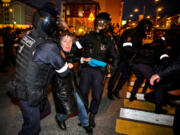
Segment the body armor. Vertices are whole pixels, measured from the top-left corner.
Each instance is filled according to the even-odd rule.
[[[109,61],[106,58],[108,54],[108,49],[111,44],[111,40],[110,37],[109,37],[105,35],[93,32],[91,32],[87,35],[86,39],[87,37],[86,41],[88,42],[85,43],[84,50],[84,57],[91,57],[101,61],[105,61],[103,62]]]
[[[26,100],[32,100],[30,104],[33,105],[37,105],[39,101],[43,95],[44,92],[43,91],[46,87],[49,81],[49,80],[46,79],[49,78],[49,74],[51,70],[50,66],[42,64],[39,64],[32,62],[32,57],[34,49],[40,44],[46,43],[44,42],[46,41],[42,38],[36,38],[31,34],[24,36],[20,42],[20,47],[18,51],[17,58],[16,63],[17,61],[15,78],[12,83],[11,81],[11,86],[9,87],[13,87],[9,90],[11,90],[13,95],[19,99]],[[47,39],[46,42],[48,42]]]

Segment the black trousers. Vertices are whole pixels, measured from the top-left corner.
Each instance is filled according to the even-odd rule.
[[[116,81],[120,75],[120,73],[122,73],[117,85],[115,89],[115,90],[119,91],[127,80],[128,80],[129,76],[128,71],[128,66],[127,62],[123,61],[119,64],[119,66],[114,75],[110,78],[108,86],[108,93],[111,94],[113,90],[114,86],[116,82]]]
[[[40,110],[40,106],[33,107],[29,106],[27,101],[20,100],[21,109],[23,117],[24,123],[21,130],[18,134],[19,135],[38,135],[38,134],[40,130],[40,119],[44,117],[44,116],[50,112],[50,105],[48,99],[43,110],[42,111],[41,113]]]
[[[101,70],[89,67],[86,67],[82,69],[80,77],[80,82],[79,87],[84,100],[87,106],[88,104],[88,94],[91,87],[92,89],[92,99],[90,103],[89,111],[94,114],[96,114],[98,111],[99,106],[101,99],[104,83],[104,78],[105,76]]]
[[[132,67],[132,71],[133,71],[137,78],[133,87],[132,94],[135,95],[138,91],[138,90],[142,84],[144,80],[144,78],[148,79],[148,81],[153,74],[153,70],[151,66],[144,64],[134,64]]]
[[[175,114],[173,126],[173,130],[175,135],[180,135],[180,128],[179,130],[180,126],[180,107],[179,105],[176,109]]]

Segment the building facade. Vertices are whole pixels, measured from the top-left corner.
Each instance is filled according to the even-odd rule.
[[[95,17],[99,12],[100,6],[99,8],[99,3],[91,0],[73,0],[69,2],[64,1],[62,2],[61,3],[61,16],[64,17],[65,21],[67,22],[68,26],[74,27],[75,31],[77,35],[82,35],[89,31],[90,31],[94,28],[94,24],[93,22],[95,18]]]
[[[123,6],[124,4],[123,0],[94,0],[98,2],[99,2],[100,8],[100,12],[107,12],[111,15],[112,19],[112,23],[115,24],[119,24],[120,27],[122,23],[123,10]]]
[[[24,3],[14,0],[13,0],[9,2],[8,1],[7,5],[4,3],[3,2],[0,6],[1,6],[1,16],[2,16],[0,20],[1,27],[5,27],[8,26],[12,27],[12,26],[16,28],[26,28],[32,25],[32,18],[33,14],[36,10],[36,9]]]

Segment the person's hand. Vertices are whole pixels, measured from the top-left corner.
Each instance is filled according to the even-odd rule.
[[[72,69],[74,67],[72,63],[68,63],[69,70],[70,69]]]
[[[109,73],[105,76],[108,78],[112,77],[111,76],[111,73]]]
[[[90,56],[89,58],[84,58],[83,56],[82,60],[85,62],[87,62],[91,61],[91,60]]]
[[[150,84],[153,86],[155,81],[158,82],[159,82],[161,78],[160,77],[158,74],[155,74],[151,76],[150,80]]]

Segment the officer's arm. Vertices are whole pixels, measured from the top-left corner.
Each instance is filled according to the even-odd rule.
[[[180,55],[178,55],[178,57],[167,67],[165,67],[167,68],[162,71],[159,71],[158,74],[160,77],[167,77],[179,74],[180,70]]]
[[[77,45],[77,41],[76,43],[76,46],[78,46],[78,44],[80,44],[82,48],[81,51],[81,55],[79,55],[80,61],[81,64],[87,62],[88,62],[92,59],[91,58],[87,58],[83,57],[83,49],[86,48],[87,44],[88,46],[89,38],[89,33],[85,34],[83,37],[79,38],[78,43]]]
[[[64,76],[65,76],[69,73],[70,69],[69,70],[68,63],[63,58],[60,53],[59,49],[55,43],[45,43],[47,44],[42,44],[37,46],[35,50],[34,56],[33,57],[33,61],[41,64],[47,64],[52,66],[59,75],[63,77]]]
[[[135,41],[134,36],[135,38],[134,34],[136,34],[133,30],[129,29],[131,30],[126,30],[123,34],[120,40],[119,46],[120,46],[121,48],[122,46],[126,53],[127,52],[129,54],[142,54],[140,55],[144,54],[144,52],[142,48],[141,47],[141,43],[137,43],[139,42]]]
[[[116,69],[117,69],[120,57],[118,51],[115,47],[115,44],[112,42],[110,46],[109,51],[110,56],[112,59],[112,63],[111,76],[113,76],[113,73],[114,75]]]

